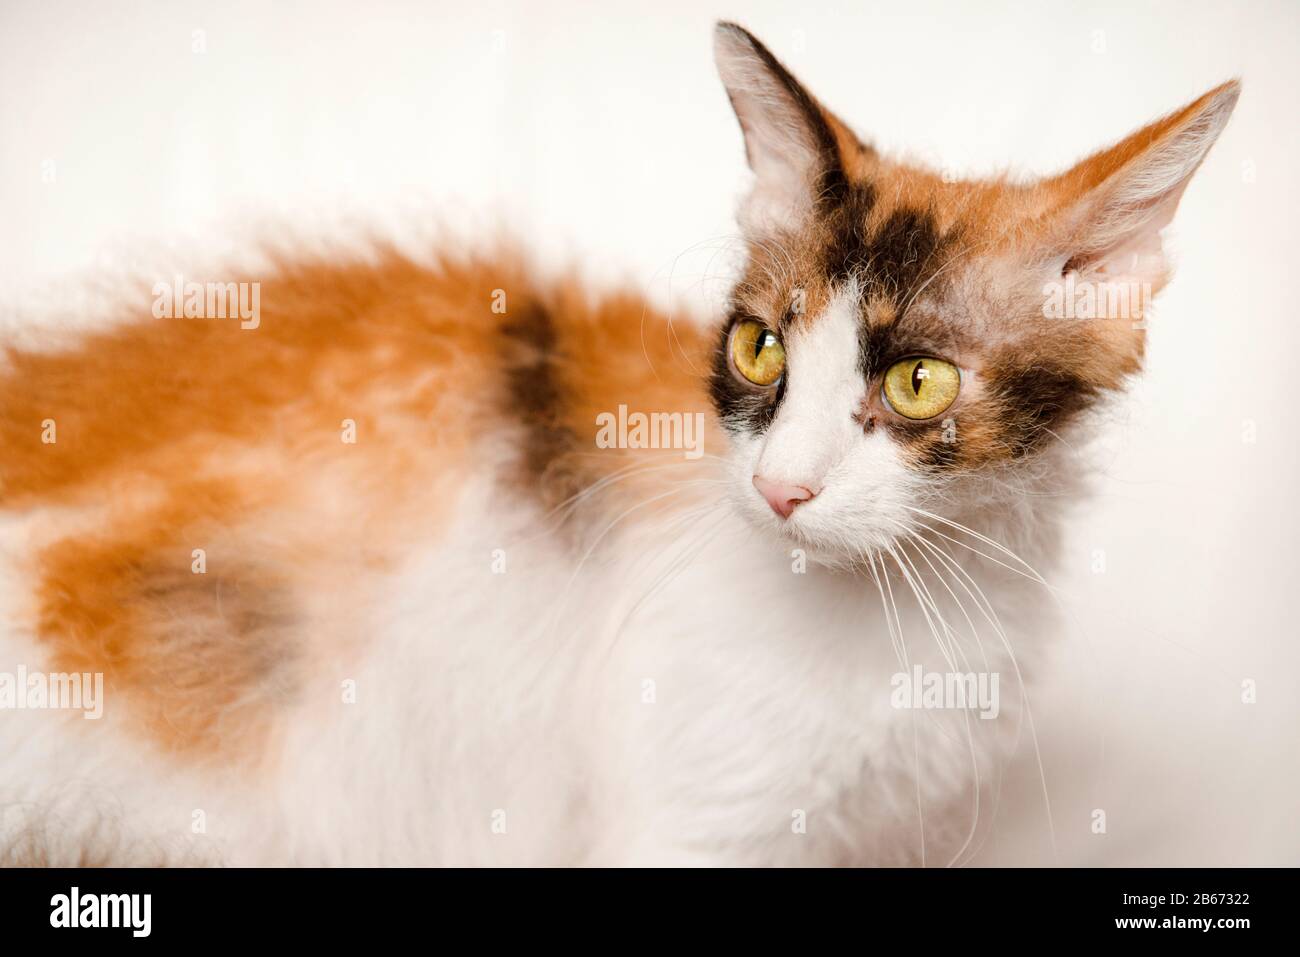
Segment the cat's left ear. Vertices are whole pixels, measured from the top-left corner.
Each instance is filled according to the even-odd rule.
[[[821,106],[767,48],[750,33],[734,23],[719,22],[714,29],[714,51],[717,67],[743,132],[747,157],[756,181],[740,211],[741,224],[747,231],[760,233],[773,229],[796,227],[808,217],[818,202],[837,202],[846,187],[845,155],[865,149],[847,127]]]
[[[1216,87],[1179,110],[1151,124],[1042,185],[1057,195],[1049,221],[1049,244],[1062,274],[1075,271],[1099,282],[1145,284],[1154,294],[1168,278],[1168,266],[1160,235],[1172,218],[1185,188],[1228,121],[1240,94],[1240,82],[1234,80]]]

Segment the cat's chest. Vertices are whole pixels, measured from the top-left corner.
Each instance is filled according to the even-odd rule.
[[[852,573],[805,563],[795,550],[760,542],[741,527],[715,530],[688,562],[670,563],[668,576],[651,575],[652,590],[628,578],[610,617],[612,650],[585,686],[600,694],[600,712],[615,730],[602,757],[628,785],[621,799],[636,807],[642,790],[655,796],[655,806],[676,808],[676,828],[708,830],[714,840],[766,833],[791,863],[805,858],[809,845],[785,843],[801,813],[818,816],[822,835],[864,833],[917,798],[937,808],[990,772],[988,757],[1014,738],[1022,717],[1015,647],[1042,640],[1041,603],[1005,582],[980,584],[978,572],[919,562],[915,554],[884,557],[891,567]]]
[[[381,777],[398,741],[407,779],[445,782],[421,840],[441,848],[450,859],[502,852],[504,861],[549,859],[552,835],[589,825],[595,849],[624,821],[686,833],[696,826],[721,841],[770,830],[784,840],[794,811],[816,809],[854,830],[864,807],[890,807],[918,765],[963,769],[973,747],[1014,727],[1014,707],[987,721],[949,698],[899,700],[899,676],[996,673],[1014,673],[1004,642],[1024,642],[1023,602],[1003,601],[984,583],[999,627],[992,627],[951,575],[946,588],[929,568],[912,586],[897,568],[889,575],[832,571],[751,533],[742,520],[720,509],[701,522],[683,522],[677,535],[612,533],[596,548],[574,549],[501,510],[468,516],[442,540],[415,554],[376,604],[368,655],[346,671],[357,690],[357,705],[328,711],[339,735],[304,734],[303,753],[345,746],[322,764],[335,773],[345,766],[357,780]],[[509,811],[513,838],[509,845],[457,824],[485,808]],[[954,789],[966,776],[945,771],[925,786]],[[426,801],[419,787],[403,798],[391,792],[383,800]],[[1001,679],[1002,699],[1019,695],[1014,681]],[[570,819],[576,805],[595,809],[579,823]]]

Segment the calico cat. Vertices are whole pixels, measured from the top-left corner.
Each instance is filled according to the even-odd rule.
[[[1234,107],[1240,86],[1230,81],[1062,173],[1032,182],[955,180],[880,154],[828,111],[749,32],[726,22],[715,29],[715,60],[741,127],[754,183],[739,213],[748,259],[716,329],[673,321],[633,293],[592,294],[571,279],[540,279],[519,250],[415,259],[381,247],[350,259],[282,258],[239,303],[258,313],[212,318],[211,295],[164,291],[124,306],[122,321],[41,348],[9,346],[0,374],[1,595],[0,860],[10,864],[943,864],[969,861],[983,838],[1007,754],[1033,741],[1028,676],[1056,628],[1047,576],[1057,559],[1062,513],[1083,491],[1073,445],[1143,362],[1145,307],[1169,277],[1159,235]],[[102,677],[99,719],[57,697],[57,683]]]

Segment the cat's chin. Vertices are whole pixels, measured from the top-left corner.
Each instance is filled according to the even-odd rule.
[[[805,561],[826,568],[848,571],[870,569],[874,556],[893,546],[893,541],[884,535],[859,542],[847,542],[843,540],[828,540],[817,535],[815,531],[798,526],[797,519],[779,524],[745,515],[745,523],[760,533],[763,538],[785,552],[791,562]]]
[[[841,547],[817,544],[802,543],[792,545],[792,549],[802,550],[808,562],[824,568],[842,571],[854,571],[868,569],[871,564],[866,549],[852,552]]]

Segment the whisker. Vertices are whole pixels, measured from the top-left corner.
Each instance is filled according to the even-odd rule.
[[[904,508],[933,520],[940,522],[956,530],[967,534],[986,544],[1022,565],[1031,573],[1031,578],[1041,584],[1048,585],[1044,577],[1026,561],[1013,551],[997,541],[962,524],[921,508],[903,504]],[[950,538],[950,540],[976,550],[970,546]],[[948,537],[937,531],[935,533]],[[995,560],[986,555],[991,560]]]
[[[930,549],[936,558],[957,574],[954,580],[967,592],[1000,639],[1009,657],[1018,682],[1020,698],[1029,727],[1038,770],[1049,830],[1049,835],[1054,856],[1058,853],[1050,799],[1041,752],[1027,689],[1017,658],[995,609],[989,601],[978,584],[954,558],[937,545],[918,536],[916,540]],[[963,576],[974,591],[973,593],[962,581]]]
[[[950,859],[947,866],[952,867],[961,859],[971,845],[978,830],[981,811],[982,782],[978,756],[974,741],[973,721],[968,711],[964,716],[964,723],[973,776],[973,802],[971,826],[963,843]],[[964,617],[977,642],[984,665],[985,673],[990,670],[986,654],[974,624],[961,601],[952,590],[943,576],[922,550],[918,548],[917,553],[933,571],[937,580],[943,585]],[[918,537],[915,532],[906,531],[906,539],[914,539]],[[904,542],[900,540],[899,547],[901,552]]]

